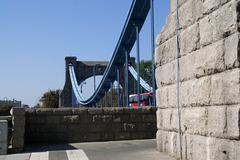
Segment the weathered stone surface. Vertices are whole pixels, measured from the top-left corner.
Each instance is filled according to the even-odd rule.
[[[170,39],[164,43],[160,45],[156,48],[155,57],[156,57],[155,60],[156,66],[159,66],[170,62],[174,60],[175,58],[176,60],[177,54],[177,40],[175,35],[174,37]]]
[[[161,87],[157,89],[157,96],[156,94],[157,102],[157,106],[160,108],[164,108],[175,107],[176,105],[176,85],[171,85],[169,86]]]
[[[30,115],[25,118],[29,120],[25,122],[28,124],[42,124],[46,123],[46,117],[44,116],[40,116]]]
[[[218,42],[213,44],[209,46],[203,48],[197,51],[195,57],[195,64],[194,68],[196,69],[195,73],[197,78],[198,77],[199,77],[217,72],[223,71],[225,67],[224,64],[224,52],[223,47],[224,49],[223,42],[224,41],[220,41]]]
[[[51,109],[53,110],[53,114],[56,115],[71,115],[72,113],[72,108],[60,108],[56,109]]]
[[[213,23],[213,40],[217,40],[223,38],[224,38],[228,35],[236,31],[237,31],[237,19],[236,6],[236,2],[233,1],[223,6],[215,12],[214,11],[212,15]]]
[[[7,143],[8,136],[7,132],[8,134],[8,124],[7,120],[0,120],[0,134],[1,132],[0,138],[0,142],[4,142]],[[0,148],[0,150],[4,149],[5,148]]]
[[[26,120],[26,143],[41,142],[41,143],[48,142],[77,142],[94,141],[119,140],[139,138],[142,139],[151,138],[155,138],[156,129],[156,108],[146,107],[142,108],[135,109],[133,108],[127,108],[102,109],[92,108],[90,113],[83,110],[71,109],[69,112],[69,109],[60,109],[58,112],[56,108],[51,114],[47,115],[39,115],[32,112],[27,113]],[[38,121],[42,121],[39,123]]]
[[[18,126],[25,126],[25,116],[13,116],[12,121],[13,125]]]
[[[158,109],[156,113],[157,123],[157,128],[160,129],[162,128],[162,117],[163,119],[162,114],[162,110],[160,109]]]
[[[205,45],[209,44],[213,41],[216,41],[220,39],[224,38],[230,34],[235,32],[236,30],[237,32],[236,4],[237,6],[236,2],[233,1],[221,7],[217,10],[200,21],[200,37],[201,45]],[[208,0],[204,2],[205,8],[204,6],[205,9],[209,7],[210,9],[214,9],[216,7],[220,4],[224,3],[229,0],[227,0],[215,1],[217,0],[211,1],[213,0]]]
[[[67,124],[75,123],[79,123],[80,119],[81,118],[77,115],[74,115],[70,116],[64,116],[61,118],[61,122],[64,123],[69,123]],[[55,121],[58,122],[59,124],[59,121]]]
[[[236,160],[234,159],[238,157],[233,158],[234,143],[228,140],[213,138],[209,138],[208,141],[208,146],[207,146],[209,154],[208,152],[208,156],[209,155],[208,159],[215,160],[222,160],[231,159]]]
[[[81,115],[82,114],[86,114],[88,111],[88,109],[86,108],[74,108],[72,111],[73,114]]]
[[[25,108],[19,108],[21,107],[17,108],[19,107],[13,107],[10,112],[12,114],[10,115],[17,116],[25,116]]]
[[[240,2],[237,0],[183,0],[179,1],[180,39],[180,93],[181,117],[183,136],[182,140],[183,150],[183,159],[194,160],[237,160],[240,156],[240,144],[239,140],[240,134],[240,79],[239,36],[239,26]],[[164,27],[162,32],[158,35],[156,53],[156,77],[158,89],[157,90],[157,104],[158,108],[157,115],[157,150],[165,152],[175,157],[180,157],[178,145],[179,141],[177,132],[178,130],[178,113],[176,107],[177,90],[176,79],[176,53],[177,53],[175,29],[176,29],[176,0],[171,0],[170,14],[167,23]]]
[[[234,145],[233,151],[230,153],[232,156],[231,155],[232,159],[237,160],[240,156],[240,141],[233,141]]]
[[[215,10],[221,6],[222,5],[231,0],[206,0],[204,1],[203,2],[204,10],[204,14],[207,14]]]
[[[145,122],[150,122],[155,123],[156,121],[156,117],[151,115],[143,115],[142,117],[142,121]]]
[[[200,24],[196,23],[195,24],[189,27],[185,30],[181,32],[180,37],[180,45],[181,45],[180,49],[181,55],[185,55],[192,52],[193,51],[197,50],[198,48],[199,50],[200,44],[200,40],[199,25]]]
[[[170,87],[160,87],[162,88],[158,88],[156,92],[156,96],[157,106],[160,108],[164,108],[168,107],[168,88]]]
[[[211,81],[210,77],[203,77],[203,78],[187,81],[182,83],[181,86],[181,91],[180,97],[182,106],[185,106],[208,105],[210,101],[210,93]]]
[[[231,104],[235,104],[240,102],[240,89],[239,91],[240,85],[239,81],[240,77],[240,71],[239,69],[236,69],[228,71],[212,76],[211,81],[211,103],[212,105]]]
[[[189,80],[194,78],[195,74],[195,63],[198,63],[195,61],[197,61],[195,54],[190,54],[186,56],[183,56],[180,60],[180,80],[183,81]],[[176,75],[176,71],[175,69],[173,74]]]
[[[213,40],[213,24],[211,16],[207,16],[205,17],[199,21],[200,35],[200,45],[203,46],[210,44]]]
[[[172,84],[176,81],[176,61],[173,61],[157,68],[156,70],[156,74],[160,76],[157,76],[156,78],[157,82],[157,86],[159,87],[167,85]]]
[[[61,116],[60,118],[60,116],[48,116],[47,118],[46,116],[46,121],[44,122],[51,124],[56,124],[60,123]]]
[[[206,137],[200,136],[196,136],[188,135],[187,138],[187,155],[188,159],[193,160],[206,160],[208,155],[207,152],[207,142],[208,138]]]
[[[209,136],[216,137],[225,137],[227,130],[227,110],[226,106],[212,106],[208,108],[208,132]]]
[[[103,113],[103,109],[101,108],[89,108],[88,111],[89,114],[98,114],[98,115],[102,113]]]
[[[191,25],[195,22],[195,15],[196,17],[195,13],[196,9],[195,11],[195,4],[194,0],[190,0],[189,2],[189,0],[181,6],[179,10],[179,22],[180,28],[185,28]]]
[[[240,106],[238,105],[236,106],[231,106],[227,107],[227,114],[226,112],[227,118],[227,134],[228,138],[239,139],[240,135]]]
[[[40,109],[36,109],[36,115],[51,115],[52,113],[53,112],[51,108],[42,108]]]
[[[157,39],[156,43],[157,45],[158,46],[165,42],[174,36],[176,29],[176,12],[175,12],[171,14],[167,17],[166,21],[166,25],[162,28],[161,36],[158,36]]]
[[[163,128],[161,129],[168,130],[172,130],[171,125],[172,110],[173,109],[165,109],[161,110],[162,114],[161,113],[162,117],[162,126]]]
[[[176,11],[177,5],[177,1],[175,0],[171,0],[170,3],[170,11],[172,12]],[[179,6],[180,6],[186,2],[188,0],[179,0]]]
[[[240,45],[239,47],[239,42],[240,36],[239,38],[239,33],[236,33],[234,34],[229,37],[225,39],[225,44],[224,42],[225,50],[224,59],[225,63],[225,67],[229,69],[230,68],[239,67],[240,58],[239,49]]]
[[[198,108],[198,107],[194,108],[186,108],[182,109],[182,128],[183,132],[190,134],[206,135],[207,133],[207,109],[203,107]]]

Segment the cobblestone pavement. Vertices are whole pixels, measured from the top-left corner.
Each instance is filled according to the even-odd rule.
[[[26,153],[20,154],[15,154],[4,156],[0,156],[0,160],[114,160],[144,160],[175,160],[165,154],[157,152],[156,149],[155,140],[138,140],[134,141],[130,141],[125,141],[103,142],[82,143],[68,144],[44,145],[30,146],[26,147]]]

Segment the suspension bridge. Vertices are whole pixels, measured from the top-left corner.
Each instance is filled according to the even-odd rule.
[[[152,92],[153,96],[152,105],[155,106],[155,81],[154,50],[155,47],[154,42],[154,12],[152,8],[151,15],[151,29],[152,37],[151,35],[152,51],[152,83],[148,84],[144,79],[140,77],[140,55],[139,34],[145,22],[150,10],[153,6],[153,2],[150,0],[134,0],[131,6],[123,28],[117,44],[114,51],[111,59],[106,67],[101,81],[99,85],[95,88],[94,92],[88,99],[84,99],[79,87],[80,85],[76,75],[78,70],[76,69],[77,65],[69,61],[66,67],[67,72],[66,79],[70,78],[71,84],[71,89],[74,96],[76,100],[78,105],[91,107],[96,105],[112,87],[114,82],[117,81],[119,85],[120,83],[120,69],[123,69],[124,76],[125,100],[125,106],[129,106],[129,88],[132,86],[129,86],[129,76],[131,75],[137,83],[137,94],[138,99],[137,102],[140,107],[140,93],[141,95],[140,87],[144,88],[148,92]],[[136,44],[137,57],[136,58],[136,70],[129,62],[130,53],[134,46]],[[120,95],[119,89],[120,85],[118,86],[118,101],[120,101]],[[120,102],[117,103],[120,104]]]

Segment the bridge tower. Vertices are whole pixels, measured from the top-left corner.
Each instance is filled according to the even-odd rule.
[[[77,57],[65,57],[65,84],[63,89],[60,95],[59,106],[60,107],[77,107],[76,99],[74,94],[73,91],[70,78],[69,68],[69,64],[71,64],[74,66],[76,77],[78,84],[81,84],[85,80],[93,76],[93,70],[95,70],[95,75],[103,75],[108,64],[108,61],[77,61]],[[120,84],[123,88],[125,86],[124,77],[124,66],[120,66]],[[134,93],[135,84],[133,78],[129,76],[129,92],[130,94]],[[130,58],[130,62],[134,67],[135,63],[135,58]],[[96,68],[96,69],[93,68],[97,67]]]

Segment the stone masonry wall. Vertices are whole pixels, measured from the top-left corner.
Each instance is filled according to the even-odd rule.
[[[26,144],[33,143],[59,143],[68,142],[72,143],[77,142],[102,141],[122,140],[139,139],[148,139],[155,138],[157,129],[156,126],[156,108],[147,107],[145,108],[134,109],[132,108],[105,108],[101,109],[95,108],[77,108],[73,109],[69,108],[53,109],[26,109],[26,116],[25,139]]]
[[[181,82],[180,87],[181,121],[183,144],[183,158],[189,160],[240,160],[240,95],[239,42],[240,0],[180,0],[179,10],[180,30],[180,55],[180,78]],[[158,150],[165,152],[175,157],[179,157],[178,124],[178,119],[176,105],[176,66],[177,46],[175,30],[176,26],[176,0],[170,0],[171,5],[170,14],[167,18],[167,22],[157,39],[157,46],[155,54],[156,58],[156,76],[158,89],[157,90],[157,103],[158,107],[157,114],[157,138]]]

